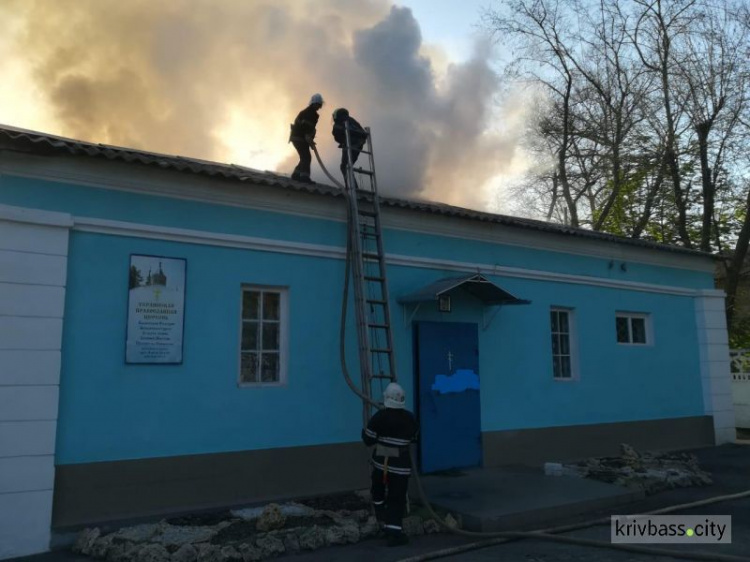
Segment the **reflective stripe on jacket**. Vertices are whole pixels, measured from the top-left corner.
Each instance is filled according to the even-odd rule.
[[[412,413],[406,410],[386,408],[378,411],[370,420],[366,428],[362,430],[362,439],[365,444],[374,447],[370,464],[381,470],[385,469],[387,457],[387,471],[394,474],[411,475],[411,465],[408,447],[410,443],[415,442],[418,434],[418,424]]]

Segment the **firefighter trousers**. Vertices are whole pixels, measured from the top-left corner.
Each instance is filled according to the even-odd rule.
[[[291,179],[310,179],[312,155],[311,156],[310,146],[306,141],[294,139],[292,143],[298,153],[300,161],[298,165],[295,168]]]
[[[387,484],[384,480],[384,471],[373,467],[371,475],[371,496],[378,519],[384,523],[387,532],[402,532],[402,521],[405,513],[409,476],[396,474],[389,471],[387,475]]]

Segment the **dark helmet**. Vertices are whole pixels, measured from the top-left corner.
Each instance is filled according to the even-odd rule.
[[[345,108],[337,108],[333,113],[332,117],[335,122],[341,121],[345,120],[349,118],[349,113],[347,109]]]

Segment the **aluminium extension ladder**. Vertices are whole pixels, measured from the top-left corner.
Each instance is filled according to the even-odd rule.
[[[363,394],[376,401],[387,384],[397,381],[387,279],[380,218],[380,210],[370,129],[365,127],[367,138],[361,154],[365,156],[365,167],[356,167],[352,162],[352,148],[349,121],[345,123],[346,144],[344,148],[346,155],[346,193],[349,205],[349,233],[352,256],[352,264],[362,389]],[[365,403],[363,416],[366,423],[370,418],[371,406]]]

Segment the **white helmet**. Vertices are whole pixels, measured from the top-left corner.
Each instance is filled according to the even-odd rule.
[[[398,383],[390,383],[386,388],[384,392],[384,403],[387,408],[401,409],[405,408],[405,394],[403,389]]]
[[[323,105],[324,101],[322,95],[318,93],[312,95],[309,103],[310,105],[314,104],[318,104]]]

